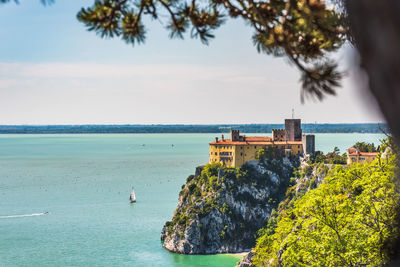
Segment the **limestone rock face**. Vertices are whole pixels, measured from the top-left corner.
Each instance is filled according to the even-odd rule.
[[[167,222],[162,229],[161,238],[163,242],[163,247],[170,251],[185,254],[200,254],[233,253],[248,251],[254,246],[257,230],[265,226],[273,208],[277,206],[280,196],[284,193],[297,161],[286,160],[281,159],[264,162],[255,161],[236,169],[224,167],[217,164],[209,164],[196,170],[196,175],[189,176],[179,195],[178,205],[171,221]]]
[[[329,170],[335,166],[331,164],[323,164],[323,163],[311,165],[305,161],[301,165],[301,170],[302,174],[299,179],[296,180],[296,184],[292,187],[289,188],[286,192],[287,197],[282,201],[279,207],[278,213],[290,206],[290,203],[294,201],[302,196],[309,191],[319,186],[323,181],[327,175]],[[237,265],[237,267],[248,267],[253,266],[253,260],[257,253],[252,250],[247,255],[242,258]]]
[[[308,165],[304,165],[302,169],[302,170],[305,174],[303,178],[296,181],[295,194],[296,197],[300,194],[304,194],[310,190],[315,188],[318,187],[326,176],[329,169],[330,169],[335,166],[332,164],[326,164],[320,163],[322,164],[312,166]]]
[[[237,267],[248,267],[252,266],[252,262],[254,257],[254,253],[252,252],[250,252],[245,256],[238,262]]]

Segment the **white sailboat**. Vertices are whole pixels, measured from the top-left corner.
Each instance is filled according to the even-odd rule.
[[[136,198],[134,190],[134,189],[132,186],[132,190],[130,194],[130,200],[129,198],[130,203],[132,203],[136,202]]]

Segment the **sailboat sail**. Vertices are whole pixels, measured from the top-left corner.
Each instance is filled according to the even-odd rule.
[[[130,195],[130,201],[132,202],[136,202],[136,199],[134,190],[133,187]]]

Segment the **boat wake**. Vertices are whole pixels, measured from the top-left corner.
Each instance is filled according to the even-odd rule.
[[[44,212],[42,213],[34,213],[30,214],[14,215],[4,216],[0,216],[0,219],[13,218],[29,217],[36,216],[48,215],[50,213],[48,212]]]

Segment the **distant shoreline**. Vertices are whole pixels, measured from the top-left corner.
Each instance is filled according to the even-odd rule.
[[[116,133],[120,134],[127,133],[140,133],[138,134],[150,133],[229,133],[230,128],[239,130],[248,133],[271,133],[272,129],[277,129],[284,128],[284,124],[239,124],[191,125],[183,125],[178,124],[172,125],[155,124],[153,125],[0,125],[0,134],[99,134]],[[303,133],[382,133],[382,130],[387,132],[387,126],[383,123],[352,123],[322,124],[314,124],[306,123],[302,125]]]

